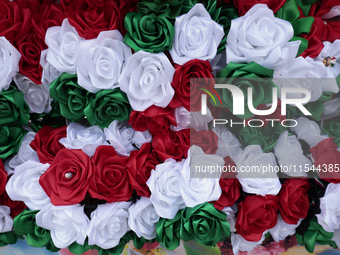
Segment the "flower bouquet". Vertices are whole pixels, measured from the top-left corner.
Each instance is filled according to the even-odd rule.
[[[269,237],[278,242],[295,233],[299,244],[312,253],[316,242],[340,248],[340,98],[338,78],[340,74],[340,1],[334,0],[125,0],[0,0],[0,164],[0,245],[14,244],[20,237],[33,247],[45,247],[52,252],[67,247],[71,253],[80,254],[95,248],[100,255],[121,254],[126,244],[132,240],[137,249],[156,241],[172,251],[183,241],[193,240],[203,245],[212,246],[229,239],[235,255],[240,251],[250,251]]]

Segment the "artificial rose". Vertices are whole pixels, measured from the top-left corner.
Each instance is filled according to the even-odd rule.
[[[226,47],[227,53],[227,63],[233,62],[238,63],[251,62],[255,62],[266,68],[273,68],[280,64],[284,55],[285,50],[282,49],[295,42],[289,43],[288,42],[293,36],[294,30],[291,24],[287,21],[275,17],[272,10],[270,10],[266,4],[256,4],[243,16],[233,20],[231,26],[227,39],[227,43]]]
[[[0,196],[0,205],[4,205],[9,207],[10,209],[10,215],[13,219],[18,215],[26,208],[27,208],[25,204],[21,201],[15,201],[11,200],[7,193],[6,192]]]
[[[48,84],[44,84],[38,85],[36,84],[27,77],[19,74],[18,75],[14,77],[14,81],[16,84],[19,90],[23,92],[25,102],[27,103],[30,109],[30,113],[48,113],[51,109],[51,103],[52,99],[50,97],[49,87]]]
[[[147,143],[151,143],[152,141],[152,137],[151,133],[147,130],[142,132],[136,131],[135,131],[131,141],[133,145],[139,149],[140,149],[143,144]]]
[[[290,178],[285,181],[282,185],[282,187],[278,195],[279,201],[279,211],[284,221],[289,224],[297,224],[299,220],[305,218],[307,215],[309,207],[309,201],[307,192],[309,191],[310,185],[307,179],[294,179]]]
[[[231,172],[226,172],[222,173],[219,183],[222,191],[222,193],[218,200],[216,202],[212,202],[216,209],[222,210],[226,207],[230,207],[234,205],[241,195],[241,185],[237,178],[236,177],[236,173],[234,173],[230,171]],[[229,167],[231,168],[235,166],[235,163],[231,161],[230,157],[225,157],[227,158],[224,158],[225,163],[224,166]]]
[[[94,172],[91,178],[90,183],[89,193],[92,198],[96,198],[107,201],[109,203],[121,201],[128,201],[131,197],[133,193],[133,189],[129,185],[127,168],[126,164],[128,163],[129,158],[119,156],[115,151],[113,147],[109,146],[99,146],[91,160],[94,166]]]
[[[255,195],[257,196],[248,196],[238,205],[238,209],[237,220],[235,226],[238,234],[248,241],[259,241],[261,238],[264,231],[272,228],[276,225],[278,217],[277,213],[279,200],[276,196],[271,195],[261,196]]]
[[[155,208],[156,212],[160,217],[169,219],[173,219],[176,215],[179,210],[184,208],[185,206],[184,202],[181,196],[180,189],[179,181],[181,177],[181,172],[183,168],[185,161],[183,160],[177,163],[174,159],[170,158],[164,161],[164,163],[156,165],[156,169],[151,171],[151,175],[146,184],[147,184],[151,192],[150,200]]]
[[[322,133],[334,138],[334,140],[333,142],[337,144],[338,147],[340,147],[340,118],[338,117],[339,118],[334,118],[327,120],[323,122],[322,131]]]
[[[42,174],[49,168],[50,164],[44,164],[37,162],[33,160],[29,160],[16,167],[14,173],[8,181],[6,187],[6,191],[9,197],[14,201],[23,201],[30,210],[38,210],[42,209],[45,205],[51,203],[49,198],[39,183],[39,179]]]
[[[329,138],[320,142],[315,146],[310,149],[311,154],[312,152],[313,163],[315,168],[320,170],[318,172],[321,179],[324,179],[330,182],[336,183],[340,183],[340,176],[338,168],[340,164],[340,151],[337,150],[337,144],[333,142],[334,138]]]
[[[295,176],[295,177],[302,176],[307,177],[307,174],[303,170],[311,167],[312,163],[303,153],[302,147],[296,136],[293,135],[289,136],[289,133],[286,129],[280,136],[274,148],[274,154],[278,161],[279,165],[283,167],[284,170],[285,166],[290,171],[284,171],[285,174],[292,177]],[[291,165],[294,166],[294,171],[293,169],[289,169]]]
[[[24,97],[22,92],[17,89],[14,85],[10,85],[9,89],[3,90],[0,94],[0,125],[2,125],[17,121],[24,125],[28,123],[29,119],[29,113],[30,109],[26,102],[24,101]]]
[[[148,108],[153,105],[164,108],[169,104],[174,95],[174,90],[171,85],[175,71],[166,55],[163,52],[154,54],[143,51],[139,51],[131,56],[127,60],[127,64],[119,79],[120,89],[126,93],[132,108],[136,111],[144,111]]]
[[[30,146],[37,152],[39,159],[40,163],[51,163],[54,159],[54,158],[57,154],[64,146],[58,142],[60,139],[66,137],[66,131],[67,127],[65,126],[60,127],[55,129],[55,128],[48,126],[44,126],[36,133],[35,138],[31,143]]]
[[[340,39],[336,40],[332,43],[328,41],[323,42],[323,48],[319,55],[315,59],[316,61],[320,61],[324,64],[324,68],[326,68],[328,74],[327,77],[331,78],[335,78],[339,76],[340,74],[340,64],[338,60],[340,57],[340,48],[339,50],[340,44]],[[337,88],[338,90],[339,92],[339,88]]]
[[[79,203],[84,199],[89,188],[90,180],[93,174],[93,167],[89,157],[81,150],[75,150],[61,149],[55,157],[50,166],[40,177],[39,182],[46,193],[50,198],[53,205],[70,205]]]
[[[171,19],[175,18],[181,14],[181,11],[184,0],[155,0],[157,1],[151,0],[144,0],[142,1],[137,3],[138,9],[137,7],[138,12],[145,14],[154,14],[160,17],[170,18]]]
[[[143,237],[148,240],[152,240],[152,239],[156,238],[156,224],[159,220],[160,216],[157,215],[155,208],[151,202],[149,198],[142,197],[129,208],[129,217],[128,222],[129,226],[136,234],[139,238]]]
[[[0,48],[2,53],[0,57],[1,62],[7,64],[3,64],[0,69],[0,78],[1,76],[0,85],[0,93],[2,90],[6,90],[8,89],[12,79],[17,73],[19,70],[19,61],[21,57],[21,55],[18,51],[5,37],[1,36],[0,39]],[[1,4],[3,2],[0,2],[0,6]]]
[[[218,46],[224,35],[223,27],[211,19],[210,15],[202,4],[198,3],[186,14],[176,17],[175,26],[175,32],[172,47],[170,51],[171,56],[174,62],[180,65],[182,65],[193,59],[208,60],[213,59],[216,55]]]
[[[276,161],[273,153],[263,153],[261,147],[258,145],[249,145],[244,149],[243,153],[239,155],[235,160],[235,162],[239,171],[237,175],[237,178],[241,184],[244,191],[248,193],[255,194],[263,196],[268,195],[276,195],[280,191],[281,185],[278,177],[276,172],[268,170],[267,172],[263,172],[263,167],[267,167],[267,169],[277,167]],[[246,169],[252,169],[249,171]]]
[[[86,96],[88,92],[77,84],[77,75],[67,73],[63,73],[50,84],[50,94],[51,96],[59,106],[61,115],[66,118],[72,121],[79,121],[83,119],[85,115],[84,111],[87,101]]]
[[[153,169],[155,169],[156,165],[160,164],[160,161],[152,154],[151,143],[147,143],[142,145],[140,149],[131,152],[127,162],[126,166],[128,173],[129,181],[130,185],[137,193],[140,196],[150,197],[150,191],[146,183],[150,176]]]
[[[90,92],[95,93],[103,89],[113,89],[118,87],[118,81],[122,71],[124,69],[127,58],[131,55],[131,49],[123,43],[123,37],[117,29],[112,31],[102,31],[96,39],[83,41],[80,46],[75,61],[77,68],[78,82],[80,86]]]
[[[88,245],[93,245],[95,244],[104,249],[108,249],[114,247],[118,245],[121,239],[129,229],[128,222],[129,215],[128,210],[132,202],[118,202],[116,203],[110,203],[98,205],[97,209],[91,213],[91,220],[87,230],[88,240]]]
[[[7,172],[6,172],[3,164],[1,160],[0,161],[0,195],[2,195],[5,191],[6,184],[7,180]]]
[[[270,229],[269,231],[275,242],[280,242],[281,240],[285,240],[286,237],[294,235],[296,233],[296,229],[300,224],[302,220],[301,218],[296,224],[289,224],[285,222],[282,218],[280,214],[279,213],[277,223],[274,228]]]
[[[240,15],[241,16],[245,15],[251,7],[260,3],[262,4],[266,4],[274,13],[278,10],[285,4],[286,0],[266,0],[262,1],[256,0],[235,0],[234,3]]]
[[[153,53],[164,52],[171,49],[172,45],[172,41],[175,31],[173,26],[167,18],[163,17],[159,17],[153,14],[147,15],[143,15],[142,13],[130,12],[125,17],[124,23],[127,33],[124,38],[124,42],[132,48],[136,52],[140,50]]]
[[[39,65],[41,52],[44,49],[42,44],[34,33],[28,33],[23,37],[19,40],[15,42],[16,47],[22,56],[19,62],[19,70],[21,74],[26,76],[36,84],[41,84],[42,71],[42,67]]]
[[[168,131],[171,125],[176,125],[176,121],[173,113],[173,109],[169,107],[165,108],[155,107],[157,106],[152,106],[142,112],[136,111],[132,111],[129,118],[129,123],[135,130],[140,131],[145,131],[149,129],[151,133],[160,132],[164,133]]]
[[[88,100],[89,102],[85,108],[84,112],[88,121],[89,121],[91,125],[97,124],[99,127],[103,128],[108,127],[113,120],[117,120],[122,121],[128,119],[131,112],[132,111],[127,95],[118,88],[112,90],[108,89],[102,90],[94,94],[88,94]]]
[[[46,60],[52,65],[60,72],[66,72],[72,74],[76,74],[75,60],[82,38],[80,38],[75,28],[70,25],[69,20],[65,18],[61,26],[56,26],[48,28],[46,32],[45,42],[48,46]]]
[[[66,148],[71,150],[74,149],[80,149],[89,156],[93,156],[97,147],[101,145],[109,145],[106,141],[104,133],[102,129],[97,126],[91,126],[87,128],[77,123],[71,122],[67,128],[67,133],[66,138],[62,138],[59,142]]]
[[[336,184],[330,183],[326,188],[326,190],[324,196],[320,198],[320,213],[316,215],[318,223],[328,232],[333,232],[338,231],[340,223],[340,199],[339,195],[340,189],[340,184]]]
[[[178,212],[173,219],[168,219],[162,218],[157,222],[156,227],[157,234],[156,239],[157,242],[162,243],[166,249],[171,250],[173,250],[179,246],[181,237],[180,235],[181,221],[181,212]]]
[[[213,201],[217,201],[221,195],[222,191],[219,182],[221,173],[218,169],[224,167],[224,162],[223,158],[218,155],[205,154],[201,148],[194,145],[189,148],[188,157],[185,161],[183,168],[181,172],[181,177],[179,181],[180,185],[180,192],[183,199],[187,207],[193,207],[200,204],[207,202]],[[215,167],[216,172],[211,172],[208,170],[211,166]]]
[[[200,88],[208,89],[209,87],[213,85],[209,79],[214,79],[209,61],[204,61],[195,59],[188,62],[183,65],[175,65],[175,72],[171,86],[175,89],[175,94],[170,104],[171,107],[174,108],[181,106],[185,107],[189,111],[200,111],[201,109],[200,98],[202,93],[204,93]],[[197,80],[190,80],[195,79]]]
[[[319,125],[315,122],[306,118],[307,117],[301,117],[296,120],[297,121],[297,125],[295,127],[291,127],[291,130],[297,135],[298,139],[300,139],[306,142],[310,147],[314,147],[315,146],[320,142],[327,138],[327,136],[323,136],[321,135],[321,131]]]
[[[4,205],[0,205],[0,233],[8,232],[12,230],[13,226],[13,220],[10,215],[10,211],[11,211],[9,207]]]
[[[183,149],[182,150],[183,144],[183,139],[182,139],[178,136],[178,132],[174,132],[170,130],[168,132],[164,133],[160,132],[156,133],[153,137],[152,144],[152,152],[155,156],[157,158],[162,162],[169,158],[172,158],[178,161],[182,160],[185,157],[187,157],[187,152],[190,146],[190,141],[185,144],[185,148]],[[190,136],[190,131],[189,134]]]
[[[52,240],[55,246],[59,248],[66,248],[74,242],[76,242],[79,244],[84,244],[86,237],[86,231],[89,224],[89,220],[83,211],[83,206],[78,204],[67,206],[56,206],[49,204],[36,214],[36,223],[39,227],[44,228],[50,230]]]
[[[22,140],[25,136],[27,132],[27,131],[22,128],[21,125],[14,125],[8,126],[4,125],[0,125],[0,159],[4,160],[10,156],[18,152]]]
[[[60,72],[52,65],[46,60],[48,49],[46,49],[41,52],[40,65],[41,65],[43,69],[42,76],[41,80],[43,85],[47,85],[49,86],[51,82],[52,82],[62,74],[61,72]]]

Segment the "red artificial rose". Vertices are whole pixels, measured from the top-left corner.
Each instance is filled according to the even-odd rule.
[[[175,73],[173,77],[172,86],[175,90],[175,94],[172,100],[169,105],[170,107],[175,108],[181,106],[185,107],[189,112],[191,107],[191,111],[200,111],[201,107],[201,103],[200,98],[202,93],[205,93],[200,88],[208,89],[208,91],[211,86],[213,88],[214,84],[213,80],[206,80],[209,79],[214,79],[211,66],[209,61],[204,61],[195,59],[188,62],[183,65],[175,65]],[[191,81],[190,79],[200,79],[195,81]]]
[[[193,145],[197,145],[197,146],[201,147],[205,154],[215,154],[218,148],[218,137],[213,130],[204,130],[198,131],[193,128],[189,128],[191,129],[186,129],[178,131],[177,132],[176,134],[179,138],[181,146],[180,146],[183,153],[184,157],[187,157],[187,152],[189,148]]]
[[[0,159],[0,195],[4,193],[5,191],[5,189],[7,181],[7,172],[6,172],[2,161]]]
[[[37,152],[39,159],[40,162],[45,164],[46,163],[51,163],[54,159],[54,158],[60,150],[64,148],[65,147],[61,144],[59,142],[60,139],[66,137],[66,131],[67,127],[65,126],[60,127],[56,129],[52,127],[48,126],[44,126],[36,133],[35,138],[30,144],[31,147]]]
[[[285,4],[286,0],[235,0],[233,1],[238,11],[240,16],[244,16],[248,10],[252,7],[257,4],[266,4],[269,8],[273,10],[274,13],[278,10]]]
[[[169,158],[172,158],[178,161],[182,160],[186,154],[187,154],[187,150],[185,151],[185,155],[184,154],[183,145],[176,132],[169,130],[165,133],[159,132],[154,135],[152,142],[152,152],[154,156],[162,162]]]
[[[84,4],[80,7],[72,5],[66,7],[68,12],[68,18],[71,25],[76,28],[77,31],[80,36],[86,39],[91,39],[96,38],[101,31],[114,30],[119,30],[124,36],[124,19],[127,12],[133,11],[133,5],[128,1],[103,1],[99,7],[97,4],[98,0],[86,0],[92,5]]]
[[[27,77],[37,84],[41,84],[42,68],[39,63],[40,63],[40,59],[41,51],[43,50],[43,46],[39,39],[38,39],[34,33],[30,33],[23,37],[19,40],[15,42],[16,48],[20,52],[22,56],[19,62],[19,72]]]
[[[128,179],[127,168],[126,166],[130,158],[120,156],[116,153],[115,149],[111,146],[107,146],[103,145],[98,147],[94,155],[91,160],[93,164],[94,168],[94,174],[91,178],[89,191],[90,197],[105,200],[109,203],[121,201],[128,201],[131,197],[133,193],[133,189],[130,187]]]
[[[238,206],[238,212],[235,227],[237,231],[242,237],[248,241],[255,242],[260,240],[262,236],[264,231],[272,228],[276,225],[278,217],[278,208],[279,200],[276,196],[270,195],[266,195],[265,197],[257,195],[247,196]]]
[[[231,171],[225,172],[222,173],[219,183],[222,190],[222,193],[220,197],[217,201],[213,202],[215,208],[221,210],[225,207],[229,207],[233,206],[240,196],[241,194],[241,185],[237,178],[236,177],[236,172],[232,172],[232,167],[236,167],[235,163],[233,162],[229,156],[225,158],[224,157],[225,163],[224,167],[226,165],[227,169],[231,169]]]
[[[291,224],[296,224],[301,218],[305,218],[307,216],[309,208],[309,201],[307,193],[310,187],[310,185],[307,179],[287,179],[284,183],[278,195],[279,201],[279,211],[282,218],[286,223]]]
[[[79,203],[84,199],[89,188],[89,184],[90,180],[93,175],[93,168],[90,159],[90,157],[81,150],[74,150],[62,149],[56,156],[48,169],[40,176],[39,183],[50,198],[53,205],[70,205]]]
[[[155,106],[151,106],[142,112],[136,111],[131,112],[128,124],[130,124],[135,130],[140,131],[144,131],[148,129],[151,133],[160,132],[167,132],[171,125],[176,125],[176,121],[174,116],[173,109],[169,108],[170,107],[164,108],[157,107]]]
[[[0,205],[4,205],[9,207],[11,211],[10,214],[10,215],[13,219],[18,215],[26,208],[27,208],[23,201],[15,201],[11,200],[7,193],[7,191],[0,196]]]
[[[314,165],[316,169],[321,169],[318,171],[320,178],[333,183],[340,183],[340,174],[339,170],[340,164],[340,151],[337,150],[337,144],[333,142],[334,138],[328,138],[318,143],[316,146],[315,146],[310,149],[310,151],[314,160]]]
[[[4,36],[7,40],[12,41],[16,39],[19,39],[29,31],[31,24],[31,11],[26,9],[21,9],[17,2],[13,2],[8,0],[0,0],[0,36]]]
[[[132,151],[128,159],[128,163],[126,165],[129,177],[129,182],[131,186],[137,193],[137,195],[145,197],[150,197],[150,191],[146,183],[149,178],[151,174],[151,170],[155,169],[156,165],[162,163],[152,154],[151,147],[151,143],[147,143],[142,145],[142,147],[138,150]]]

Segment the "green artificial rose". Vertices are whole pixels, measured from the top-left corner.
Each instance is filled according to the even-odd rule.
[[[223,69],[217,73],[217,78],[223,78],[225,79],[220,79],[219,84],[231,84],[237,87],[242,90],[244,97],[244,115],[237,115],[237,117],[244,119],[248,119],[253,117],[255,115],[249,110],[248,103],[248,88],[251,87],[252,91],[253,106],[255,109],[261,104],[268,104],[273,102],[272,88],[277,88],[277,92],[280,92],[277,86],[271,79],[273,76],[273,70],[268,69],[254,62],[246,64],[239,64],[231,62]],[[216,89],[217,93],[218,93],[222,100],[222,107],[226,107],[231,111],[233,111],[233,97],[231,91],[228,89]],[[213,103],[212,99],[210,103]]]
[[[180,15],[182,8],[183,0],[143,0],[137,3],[137,8],[138,12],[145,14],[154,14],[160,17],[163,17],[173,19]]]
[[[18,152],[19,149],[21,144],[22,140],[28,131],[24,130],[21,126],[22,125],[14,125],[8,126],[10,125],[0,125],[0,159],[4,160],[10,156]]]
[[[315,216],[310,222],[310,224],[307,231],[305,232],[303,236],[296,234],[296,238],[299,244],[300,245],[305,246],[305,248],[308,252],[313,253],[315,246],[316,243],[323,245],[324,245],[328,244],[334,248],[338,248],[335,243],[335,242],[330,240],[333,238],[333,233],[328,232],[324,230],[320,224],[318,224],[317,219]]]
[[[340,118],[338,117],[339,118],[334,118],[327,120],[323,122],[322,130],[322,134],[326,134],[330,137],[333,137],[335,142],[339,148],[340,146]]]
[[[3,90],[0,94],[0,125],[8,124],[14,122],[19,122],[24,125],[28,123],[30,117],[29,113],[30,111],[29,107],[25,101],[22,92],[17,89],[14,85],[10,85],[10,86],[7,90]]]
[[[15,244],[17,242],[18,238],[16,234],[15,235],[14,231],[10,231],[8,232],[0,233],[0,247],[6,246],[8,244]]]
[[[158,17],[153,14],[148,15],[144,15],[140,13],[132,12],[126,14],[124,24],[127,32],[124,38],[124,43],[130,46],[133,50],[137,51],[142,50],[148,52],[155,53],[164,52],[172,48],[172,42],[174,34],[174,26],[164,17]]]
[[[118,88],[112,90],[102,90],[94,94],[89,94],[88,99],[89,102],[84,111],[87,119],[91,125],[97,125],[103,128],[108,127],[112,121],[116,120],[120,121],[127,120],[132,110],[127,97],[125,93]]]
[[[169,250],[173,250],[179,246],[181,237],[180,238],[181,218],[181,211],[179,211],[176,215],[174,219],[170,219],[160,218],[156,225],[156,231],[157,233],[156,238],[157,242],[162,243],[162,244],[165,248]]]
[[[66,118],[72,121],[76,122],[82,120],[84,117],[84,109],[86,105],[86,96],[88,92],[87,90],[79,86],[77,82],[77,75],[65,73],[63,73],[50,84],[50,96],[58,103],[60,110],[61,115]]]
[[[59,248],[55,247],[51,238],[50,231],[46,229],[42,228],[36,224],[35,217],[39,210],[32,211],[28,209],[24,209],[22,213],[15,217],[13,223],[13,227],[16,234],[20,236],[21,235],[25,236],[28,244],[34,247],[46,247],[49,251],[55,252],[59,250]]]
[[[199,243],[209,246],[214,246],[219,242],[224,240],[230,237],[230,228],[229,224],[226,219],[227,218],[225,213],[216,209],[212,204],[208,203],[204,203],[196,206],[192,208],[188,207],[182,211],[182,222],[180,230],[180,236],[184,241],[188,241],[194,239]]]

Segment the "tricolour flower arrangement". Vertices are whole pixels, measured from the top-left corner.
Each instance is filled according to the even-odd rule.
[[[0,159],[0,245],[12,244],[24,237],[29,245],[55,251],[65,247],[77,255],[96,248],[101,255],[121,253],[126,243],[132,241],[140,249],[144,244],[157,241],[172,251],[183,241],[195,240],[201,244],[212,246],[230,238],[234,253],[251,250],[270,236],[277,242],[295,234],[298,242],[312,252],[316,243],[340,247],[340,97],[337,79],[340,74],[340,2],[328,0],[319,1],[271,0],[140,0],[62,0],[58,2],[42,0],[0,0]],[[233,95],[224,90],[214,108],[210,98],[208,112],[202,119],[197,103],[208,92],[207,87],[190,79],[207,79],[238,80],[236,86],[246,93],[250,86],[253,90],[253,108],[263,110],[271,106],[273,89],[279,92],[287,86],[306,89],[312,95],[305,107],[312,115],[306,116],[294,105],[287,106],[287,115],[280,114],[281,105],[267,117],[282,122],[291,119],[298,123],[294,128],[270,122],[256,128],[248,124],[256,118],[265,122],[266,116],[257,116],[247,108],[242,116],[233,115]],[[289,170],[282,172],[267,172],[260,178],[250,178],[244,173],[229,172],[216,174],[213,178],[193,178],[191,168],[202,163],[235,169],[265,165]],[[242,127],[211,126],[213,121],[228,113],[235,121],[248,123]],[[244,79],[257,79],[252,84]]]

